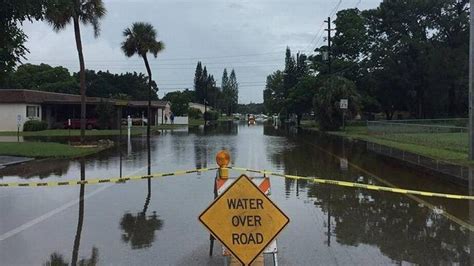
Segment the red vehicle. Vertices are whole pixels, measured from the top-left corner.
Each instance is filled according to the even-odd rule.
[[[64,123],[64,128],[67,129],[80,129],[80,124],[81,126],[80,119],[69,119],[71,120],[71,124],[70,127],[67,119]],[[88,130],[94,129],[99,129],[97,119],[93,118],[87,118],[86,121],[86,129],[90,129]]]

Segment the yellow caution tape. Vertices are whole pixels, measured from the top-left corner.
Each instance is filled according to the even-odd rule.
[[[86,185],[108,183],[124,183],[128,181],[139,180],[151,178],[165,177],[170,176],[176,176],[189,174],[193,173],[210,171],[219,169],[216,167],[212,168],[203,168],[187,170],[182,170],[173,172],[163,173],[157,173],[149,175],[139,176],[131,176],[110,178],[96,179],[88,179],[86,180],[74,179],[63,181],[34,182],[22,182],[4,183],[0,183],[0,187],[37,187],[60,186]]]
[[[307,177],[292,175],[287,175],[275,172],[236,167],[229,167],[229,169],[244,172],[250,172],[262,174],[267,175],[277,176],[286,178],[293,179],[305,180],[321,184],[327,184],[348,187],[361,188],[370,190],[383,191],[402,194],[421,195],[421,196],[436,197],[452,199],[474,200],[474,196],[440,193],[423,191],[389,187],[365,184],[343,181],[332,180],[312,177]]]
[[[306,180],[316,183],[333,185],[347,187],[361,188],[370,190],[383,191],[401,194],[419,195],[423,196],[465,200],[474,200],[474,196],[451,194],[432,192],[389,187],[357,183],[353,182],[341,181],[326,179],[293,175],[288,175],[280,173],[268,171],[237,167],[228,167],[228,169],[244,172],[249,172],[282,177],[292,179]],[[151,178],[185,175],[193,173],[210,171],[219,169],[217,166],[212,168],[203,168],[187,170],[183,170],[165,173],[155,173],[150,175],[138,176],[132,176],[97,179],[89,179],[85,180],[75,179],[64,181],[32,182],[24,182],[0,183],[0,187],[37,187],[60,186],[87,185],[107,183],[124,183],[128,181],[141,180]]]

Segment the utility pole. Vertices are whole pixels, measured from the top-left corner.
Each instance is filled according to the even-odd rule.
[[[474,109],[473,111],[474,105],[474,97],[473,93],[474,87],[474,57],[473,59],[474,53],[474,17],[473,12],[470,12],[470,40],[469,63],[469,159],[474,161]],[[470,6],[473,7],[474,5],[474,0],[470,0]]]
[[[327,22],[327,29],[324,30],[328,32],[327,42],[328,40],[328,49],[327,53],[328,59],[328,72],[330,76],[332,72],[331,71],[331,30],[332,32],[331,25],[331,17],[327,17],[329,18],[323,22]]]

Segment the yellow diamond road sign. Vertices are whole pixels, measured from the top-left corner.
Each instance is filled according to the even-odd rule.
[[[242,175],[199,216],[199,219],[218,240],[244,265],[248,265],[259,256],[267,246],[289,222],[289,218],[246,176]]]

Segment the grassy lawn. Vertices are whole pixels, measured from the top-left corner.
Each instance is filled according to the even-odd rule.
[[[347,138],[363,140],[390,147],[396,148],[428,157],[452,162],[464,165],[471,165],[474,163],[468,160],[468,154],[467,137],[461,133],[446,133],[432,134],[426,133],[404,134],[374,135],[369,133],[365,126],[349,126],[345,131],[329,132],[327,133],[345,137]]]
[[[22,156],[38,158],[45,158],[49,157],[58,158],[70,158],[79,157],[91,154],[98,152],[102,150],[102,148],[84,148],[76,147],[64,144],[48,142],[0,142],[0,155]]]
[[[233,116],[220,116],[218,119],[218,121],[232,121],[234,120]]]
[[[205,121],[204,123],[204,119],[189,119],[189,126],[195,126],[204,125]]]
[[[55,129],[53,130],[49,130],[29,132],[20,132],[20,136],[69,136],[69,134],[72,136],[80,136],[80,130],[78,129],[69,130],[65,129]],[[86,136],[104,136],[119,135],[121,130],[116,129],[111,130],[86,130]],[[182,127],[187,125],[176,125],[167,124],[161,125],[151,127],[152,131],[154,130],[169,129],[173,129]],[[131,130],[131,135],[138,135],[146,133],[146,127],[134,126]],[[18,132],[14,131],[10,131],[6,132],[0,132],[0,136],[16,136]],[[123,126],[122,130],[122,134],[127,134],[127,128]]]

